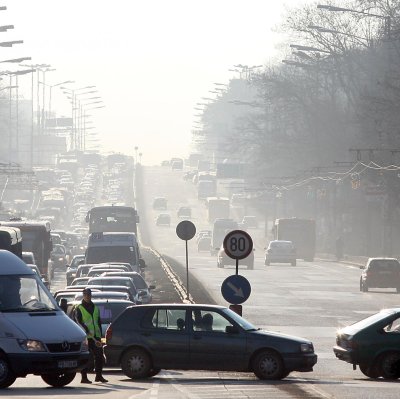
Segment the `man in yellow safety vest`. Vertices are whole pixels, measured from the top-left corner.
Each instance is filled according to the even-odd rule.
[[[109,382],[102,375],[103,364],[104,362],[102,345],[101,340],[102,335],[100,313],[98,307],[91,301],[91,289],[86,287],[83,291],[83,298],[81,304],[76,307],[75,316],[77,323],[86,331],[90,353],[90,357],[87,367],[81,371],[81,383],[91,384],[91,382],[88,378],[87,374],[89,370],[88,366],[94,362],[96,375],[95,380],[97,382]]]

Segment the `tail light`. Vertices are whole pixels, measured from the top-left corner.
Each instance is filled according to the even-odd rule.
[[[110,324],[106,330],[105,336],[106,340],[107,343],[110,339],[111,341],[112,335],[112,327]]]

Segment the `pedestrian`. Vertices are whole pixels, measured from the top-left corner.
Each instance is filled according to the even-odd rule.
[[[68,305],[67,299],[66,298],[62,298],[60,302],[60,308],[66,313],[67,313]]]
[[[90,356],[88,364],[81,372],[81,383],[91,384],[91,382],[88,378],[87,374],[89,370],[89,365],[94,363],[96,375],[95,380],[97,382],[109,382],[102,376],[103,362],[103,350],[101,340],[102,334],[100,312],[97,306],[91,301],[91,289],[86,287],[83,291],[83,298],[81,304],[76,307],[75,317],[77,322],[85,331],[87,335]]]

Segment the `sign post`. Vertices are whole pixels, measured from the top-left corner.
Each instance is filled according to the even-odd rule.
[[[176,228],[176,233],[179,238],[185,241],[186,255],[186,299],[189,300],[189,271],[188,250],[188,240],[192,239],[195,236],[196,232],[196,228],[194,224],[191,222],[186,220],[179,223]]]
[[[224,239],[223,243],[223,247],[226,254],[229,257],[236,260],[236,275],[238,275],[239,260],[245,258],[252,252],[253,248],[253,242],[251,236],[247,232],[240,230],[234,230],[227,234]]]

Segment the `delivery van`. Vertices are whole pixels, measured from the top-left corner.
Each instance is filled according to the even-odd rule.
[[[70,383],[75,377],[76,373],[86,366],[89,358],[88,345],[85,332],[60,309],[52,295],[44,285],[39,276],[20,259],[9,251],[0,250],[0,388],[6,388],[13,384],[17,377],[25,377],[29,374],[39,375],[48,384],[54,387],[61,387]]]

